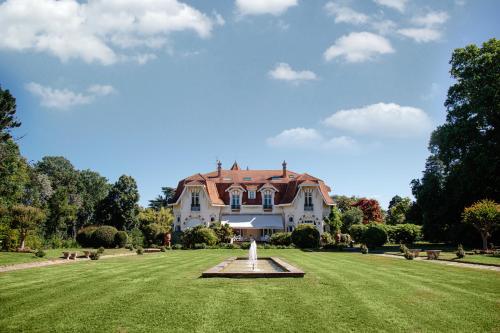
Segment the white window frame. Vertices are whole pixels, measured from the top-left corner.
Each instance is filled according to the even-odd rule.
[[[256,199],[256,191],[254,190],[249,190],[248,193],[248,199],[252,199],[250,200]]]

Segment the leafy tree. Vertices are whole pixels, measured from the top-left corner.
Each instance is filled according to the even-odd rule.
[[[29,170],[29,181],[26,186],[23,200],[23,204],[36,207],[43,208],[47,206],[49,200],[54,192],[52,187],[51,182],[48,176],[42,173],[37,172],[34,168],[30,167]]]
[[[0,206],[12,206],[10,205],[21,203],[24,196],[26,186],[29,182],[29,167],[25,159],[20,154],[18,146],[11,139],[4,142],[0,142]]]
[[[122,175],[112,187],[105,199],[100,202],[97,214],[97,218],[100,223],[103,224],[113,225],[120,230],[131,230],[137,225],[137,217],[139,209],[138,203],[139,199],[139,195],[136,181],[131,176]]]
[[[363,212],[360,208],[356,207],[351,207],[351,208],[347,210],[343,213],[341,217],[342,223],[342,231],[345,233],[349,232],[351,226],[358,224],[362,224],[363,222],[363,216],[364,218]]]
[[[15,116],[16,110],[16,101],[14,97],[10,94],[9,90],[3,90],[0,85],[0,143],[5,142],[11,138],[10,130],[14,128],[20,127],[21,123],[17,120]]]
[[[170,202],[173,198],[175,194],[176,189],[171,187],[162,187],[162,194],[161,194],[154,199],[149,201],[149,207],[154,209],[156,210],[160,210],[160,208],[167,208]]]
[[[75,239],[76,237],[77,225],[76,220],[77,218],[78,206],[70,203],[70,199],[67,192],[64,188],[60,188],[54,193],[48,203],[49,213],[45,226],[45,235],[48,237],[56,235],[65,239],[68,235]]]
[[[342,225],[341,214],[339,210],[336,206],[332,206],[330,212],[329,216],[325,219],[327,223],[330,227],[330,232],[333,234],[339,233],[342,227]]]
[[[218,239],[218,243],[221,244],[226,243],[230,243],[232,238],[234,234],[233,229],[227,224],[223,224],[219,222],[215,222],[210,225],[210,229],[212,229],[215,233]]]
[[[78,219],[78,227],[80,227],[96,223],[95,212],[98,205],[108,194],[111,187],[106,178],[102,176],[97,172],[86,169],[86,170],[79,171],[77,186],[82,203],[77,215]]]
[[[452,53],[450,75],[457,81],[449,88],[445,106],[447,111],[446,122],[432,133],[429,145],[431,156],[428,158],[422,179],[412,181],[412,190],[422,211],[423,228],[426,238],[430,240],[453,240],[460,241],[464,239],[452,239],[463,234],[465,224],[460,223],[462,210],[467,206],[485,197],[500,201],[500,178],[497,173],[500,168],[500,135],[499,131],[500,119],[500,93],[500,41],[492,39],[483,44],[481,48],[473,45],[457,49]]]
[[[350,197],[342,195],[335,195],[331,197],[342,214],[343,213],[352,208],[355,203],[360,199],[352,195],[351,197]]]
[[[25,245],[25,241],[29,231],[33,230],[45,219],[45,215],[41,209],[35,207],[20,205],[14,205],[10,210],[10,214],[12,218],[13,227],[19,230],[20,242],[20,247],[22,251]]]
[[[381,223],[383,220],[382,213],[379,202],[374,199],[370,199],[362,198],[357,201],[353,206],[358,208],[362,210],[363,214],[363,223],[366,224],[374,222],[377,223]]]
[[[412,204],[410,199],[406,197],[402,198],[398,196],[394,196],[390,203],[386,219],[386,223],[391,225],[400,224],[406,223],[406,218]]]
[[[35,164],[35,169],[39,172],[47,175],[51,181],[52,186],[55,190],[60,188],[64,188],[68,193],[76,193],[79,176],[78,171],[74,167],[70,161],[65,158],[61,156],[46,156],[40,161]]]
[[[495,202],[491,200],[482,200],[469,207],[465,208],[463,215],[463,222],[472,225],[480,232],[482,240],[483,249],[487,249],[488,239],[491,235],[493,230],[499,225],[500,219],[500,205]]]

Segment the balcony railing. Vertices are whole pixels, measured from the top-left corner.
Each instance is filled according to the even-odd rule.
[[[191,211],[200,211],[200,205],[191,205]]]
[[[231,210],[240,210],[240,207],[242,206],[238,205],[231,205]]]
[[[312,205],[305,205],[304,207],[304,211],[312,211],[314,210],[314,206]]]
[[[263,209],[266,210],[272,210],[273,208],[273,206],[271,205],[263,205]]]

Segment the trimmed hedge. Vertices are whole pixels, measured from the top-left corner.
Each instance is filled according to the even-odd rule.
[[[318,248],[320,245],[320,234],[318,230],[314,226],[306,224],[302,224],[293,230],[291,237],[293,244],[300,248]]]
[[[278,232],[271,235],[270,240],[269,240],[272,245],[282,245],[287,246],[291,245],[292,241],[291,234],[290,232]]]
[[[116,243],[114,244],[120,248],[124,248],[128,241],[128,236],[126,232],[124,231],[118,231],[115,235],[114,240],[115,242]]]
[[[388,239],[388,235],[386,229],[383,225],[377,224],[370,224],[364,232],[362,236],[362,242],[370,248],[380,247],[386,243]]]
[[[389,238],[393,242],[399,244],[411,244],[420,239],[422,235],[422,227],[418,225],[412,224],[397,224],[392,226],[386,226]]]
[[[79,230],[76,236],[76,240],[80,246],[85,247],[93,247],[93,240],[92,235],[94,232],[99,227],[93,226],[88,226]]]
[[[195,244],[199,244],[203,243],[209,246],[217,245],[218,239],[214,231],[211,229],[200,225],[193,228],[189,228],[183,233],[182,240],[183,247],[188,248],[194,248]]]
[[[118,232],[116,228],[111,226],[101,226],[96,229],[92,234],[92,239],[93,245],[94,247],[98,247],[111,248],[115,246],[115,236]]]
[[[357,243],[362,243],[363,241],[363,235],[367,228],[367,226],[362,224],[354,224],[356,225],[352,225],[349,229],[349,233],[354,241]]]

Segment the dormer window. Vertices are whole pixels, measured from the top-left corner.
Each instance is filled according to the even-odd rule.
[[[196,190],[191,192],[191,211],[200,211],[200,195],[199,191]]]
[[[308,189],[306,190],[305,191],[304,211],[313,211],[314,207],[313,208],[312,190],[313,189]]]
[[[272,209],[273,204],[272,199],[272,191],[270,190],[265,190],[263,193],[263,199],[264,197],[263,204],[263,208],[266,209]]]
[[[255,199],[256,199],[256,191],[252,190],[249,190],[248,193],[248,199],[252,200]]]
[[[231,192],[231,209],[234,210],[239,210],[240,208],[240,192],[235,190]]]

